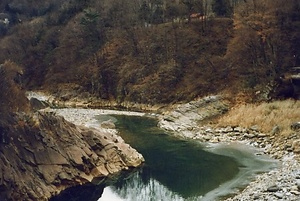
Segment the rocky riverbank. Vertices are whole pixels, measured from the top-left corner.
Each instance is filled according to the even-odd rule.
[[[254,126],[250,128],[233,127],[229,126],[224,128],[217,128],[210,126],[201,126],[201,122],[205,121],[211,117],[222,113],[228,109],[221,97],[215,96],[211,96],[202,99],[178,106],[160,116],[159,125],[162,128],[180,137],[193,139],[214,144],[217,143],[226,143],[237,142],[243,144],[250,145],[256,148],[259,155],[266,154],[280,162],[278,168],[266,173],[260,174],[243,190],[233,197],[226,199],[227,201],[254,200],[300,200],[300,180],[299,145],[300,133],[297,131],[287,137],[277,137],[275,132],[269,133],[261,133],[258,128]]]
[[[82,125],[75,125],[50,111],[37,111],[39,112],[17,113],[1,121],[0,128],[0,200],[48,200],[64,190],[74,186],[92,183],[103,183],[110,177],[123,171],[140,166],[144,160],[142,155],[123,141],[113,130],[108,128],[96,129]],[[108,122],[105,126],[114,126]]]
[[[255,147],[258,155],[267,155],[279,161],[279,164],[277,168],[269,172],[257,175],[247,187],[231,197],[226,199],[227,201],[254,200],[299,200],[300,193],[299,135],[299,131],[295,131],[291,135],[284,137],[280,137],[276,135],[276,129],[270,133],[264,133],[260,132],[258,127],[254,126],[247,128],[243,128],[236,126],[229,126],[220,128],[211,126],[207,123],[210,118],[217,116],[225,112],[229,109],[227,105],[220,96],[210,96],[202,99],[196,100],[186,104],[181,104],[168,109],[159,116],[159,126],[179,137],[186,138],[208,143],[215,144],[235,142]],[[71,121],[81,125],[101,127],[95,122],[91,124],[93,120],[88,117],[93,111],[98,114],[105,113],[104,110],[90,110],[89,114],[81,114],[79,108],[74,114],[68,109],[56,111],[56,113]],[[65,105],[74,105],[74,103],[70,102]]]

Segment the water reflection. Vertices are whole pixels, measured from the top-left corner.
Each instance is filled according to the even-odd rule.
[[[58,196],[51,199],[51,201],[97,201],[157,201],[161,200],[166,201],[192,201],[196,200],[206,201],[217,200],[221,197],[230,194],[236,189],[246,184],[254,177],[256,173],[267,171],[276,166],[275,162],[261,156],[256,156],[255,151],[239,144],[233,144],[229,145],[219,144],[211,146],[207,144],[203,145],[193,141],[179,140],[166,134],[156,126],[157,120],[143,117],[102,115],[97,117],[98,121],[92,123],[98,125],[101,121],[111,120],[116,123],[118,129],[123,139],[132,146],[142,153],[146,161],[145,165],[139,170],[129,175],[124,173],[121,177],[117,175],[111,179],[111,184],[103,183],[99,185],[88,184],[84,186],[78,186],[65,190]]]
[[[185,199],[175,193],[171,191],[156,180],[152,178],[146,181],[143,180],[140,172],[136,172],[132,177],[121,184],[116,184],[116,185],[105,188],[103,195],[98,201],[132,201],[136,200],[145,201],[157,201],[162,200],[166,201],[170,200],[175,201],[182,201]]]
[[[109,193],[113,192],[112,196],[117,194],[121,200],[128,200],[133,201],[141,200],[145,201],[160,200],[168,201],[179,200],[198,200],[208,192],[216,188],[223,183],[233,178],[239,171],[239,163],[233,158],[214,154],[203,150],[203,148],[200,144],[189,141],[179,140],[171,136],[167,135],[161,130],[156,127],[156,120],[147,118],[122,116],[115,116],[117,120],[116,124],[121,133],[122,138],[128,143],[142,153],[146,161],[145,165],[142,170],[136,173],[132,177],[125,179],[120,179],[117,183],[105,190],[101,200],[112,200],[104,198]]]

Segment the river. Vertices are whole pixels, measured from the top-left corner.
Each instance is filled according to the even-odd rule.
[[[265,157],[256,155],[254,150],[244,145],[234,144],[224,145],[226,144],[213,145],[205,144],[195,141],[178,139],[166,133],[157,127],[157,122],[155,118],[150,118],[138,116],[112,115],[99,115],[95,117],[99,122],[108,120],[109,119],[115,123],[123,139],[142,154],[146,161],[143,167],[129,176],[122,177],[110,185],[106,187],[99,201],[155,201],[159,200],[168,201],[216,200],[236,192],[249,182],[253,178],[255,174],[269,170],[274,167],[274,162]]]
[[[240,190],[253,180],[258,173],[266,172],[276,167],[276,163],[267,157],[262,155],[257,155],[257,150],[245,145],[238,143],[232,143],[228,144],[220,143],[211,144],[205,143],[201,143],[196,140],[185,140],[177,138],[161,129],[157,127],[157,120],[153,114],[152,116],[142,113],[94,109],[65,108],[49,110],[65,117],[65,119],[79,125],[83,125],[100,129],[101,122],[109,120],[114,122],[119,133],[126,143],[137,149],[145,158],[145,164],[134,172],[122,175],[115,178],[105,185],[77,187],[70,191],[66,191],[65,195],[71,194],[72,200],[78,200],[97,201],[181,201],[204,201],[217,200],[238,192]],[[69,200],[63,197],[54,200]]]

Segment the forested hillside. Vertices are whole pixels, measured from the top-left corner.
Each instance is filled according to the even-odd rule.
[[[126,101],[155,104],[190,100],[196,97],[222,92],[230,95],[247,94],[247,98],[259,98],[279,95],[275,88],[282,80],[278,79],[292,67],[300,65],[300,0],[139,0],[85,0],[53,1],[3,0],[0,4],[0,63],[14,63],[23,69],[23,87],[29,89],[45,89],[56,93],[70,91],[79,94],[88,94],[103,99],[120,102]],[[287,92],[280,95],[293,96]]]
[[[140,166],[145,159],[121,139],[112,120],[101,122],[100,111],[90,114],[93,108],[108,106],[112,109],[124,107],[132,111],[136,109],[154,111],[176,137],[178,132],[186,139],[212,143],[231,142],[251,145],[260,149],[255,155],[268,154],[272,157],[282,159],[279,169],[265,174],[267,179],[257,180],[248,196],[246,191],[239,191],[243,197],[236,200],[254,200],[258,198],[290,200],[297,200],[300,189],[298,184],[300,143],[299,136],[299,101],[290,100],[280,101],[269,101],[273,99],[300,98],[300,0],[43,0],[0,0],[0,200],[47,200],[70,187],[95,182],[104,186],[107,178],[115,179],[116,173]],[[49,106],[55,108],[63,105],[75,107],[72,124],[48,108],[43,111],[37,109]],[[87,194],[97,197],[104,192],[102,188]],[[29,101],[25,92],[31,90],[35,95]],[[91,107],[80,115],[77,108],[81,107]],[[44,103],[43,99],[49,99],[49,103]],[[249,170],[243,164],[242,169]]]

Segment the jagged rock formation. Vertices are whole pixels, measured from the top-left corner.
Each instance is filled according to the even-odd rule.
[[[10,118],[8,122],[0,122],[0,131],[1,135],[0,150],[0,200],[46,200],[67,188],[72,186],[79,185],[91,182],[104,180],[108,176],[127,169],[141,165],[144,159],[139,153],[127,144],[119,137],[111,133],[100,133],[99,131],[86,128],[80,128],[62,118],[50,113],[38,112],[30,115],[26,114],[19,114]]]

